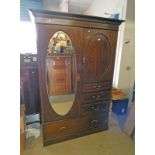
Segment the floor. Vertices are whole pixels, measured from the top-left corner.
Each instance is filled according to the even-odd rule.
[[[74,100],[75,95],[73,94],[69,94],[67,95],[63,95],[51,96],[50,95],[49,100],[54,111],[58,114],[63,116],[64,115],[68,113],[71,108],[74,101]]]
[[[28,139],[27,138],[26,145],[24,155],[134,155],[134,150],[135,144],[134,140],[129,137],[122,132],[119,125],[119,121],[117,120],[121,119],[114,115],[110,115],[109,126],[109,130],[100,132],[86,136],[85,136],[62,142],[56,144],[43,147],[42,142],[42,137],[40,136],[37,138],[32,137]]]

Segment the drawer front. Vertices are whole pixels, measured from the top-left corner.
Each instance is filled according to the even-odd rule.
[[[77,134],[88,130],[91,129],[103,126],[103,127],[107,128],[108,124],[108,112],[107,112],[101,115],[88,116],[75,119],[70,120],[66,120],[55,122],[48,124],[44,124],[43,127],[43,135],[45,140],[56,139],[62,138],[63,137],[71,135],[79,135]]]
[[[103,82],[91,83],[84,83],[83,86],[83,92],[91,92],[96,91],[107,90],[111,90],[112,85],[111,81],[107,82]]]
[[[98,104],[90,105],[86,105],[82,107],[82,114],[84,115],[91,114],[95,113],[93,114],[99,113],[103,113],[109,111],[109,103],[104,103],[106,104]]]
[[[77,125],[77,120],[61,120],[63,121],[52,122],[54,123],[44,125],[43,130],[44,134],[44,138],[47,139],[55,138],[65,136],[63,135],[68,135],[79,131],[78,130],[76,127]]]
[[[108,114],[110,113],[107,112],[101,115],[96,115],[88,117],[83,117],[85,118],[81,119],[80,126],[81,126],[83,131],[86,130],[92,129],[93,128],[97,128],[101,126],[104,126],[106,128],[108,125]]]
[[[99,103],[99,102],[103,103],[103,101],[110,101],[111,97],[111,91],[109,90],[110,91],[105,91],[94,93],[88,93],[84,95],[83,95],[82,99],[82,103],[85,104]]]

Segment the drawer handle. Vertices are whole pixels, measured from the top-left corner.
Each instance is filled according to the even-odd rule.
[[[85,58],[84,56],[82,62],[83,60],[83,65],[85,62]]]
[[[92,96],[92,98],[95,98],[95,96]]]
[[[78,73],[77,77],[77,81],[80,81],[80,74]]]
[[[93,120],[92,119],[91,124],[97,124],[98,122],[98,120]]]
[[[64,127],[59,128],[59,130],[63,130],[67,128],[67,127],[64,126]]]
[[[102,87],[101,85],[95,86],[94,84],[93,88],[96,89],[94,88],[99,89]]]
[[[55,61],[53,61],[52,65],[55,66]]]
[[[92,110],[97,111],[97,108],[93,107],[91,107]]]

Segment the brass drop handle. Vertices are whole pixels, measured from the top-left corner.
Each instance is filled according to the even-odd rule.
[[[91,121],[91,124],[97,124],[98,122],[99,121],[95,119]]]
[[[91,96],[94,98],[95,98],[95,96]]]
[[[96,86],[96,89],[100,89],[101,87],[101,85]]]
[[[52,65],[55,66],[55,61],[53,61]]]
[[[92,110],[97,111],[97,108],[93,107],[91,107]]]
[[[64,126],[64,127],[59,128],[59,130],[63,130],[67,128],[67,127]]]
[[[83,65],[85,62],[85,57],[83,57]]]
[[[65,66],[70,65],[70,62],[65,61]]]
[[[77,77],[77,81],[80,81],[80,74],[78,73]]]

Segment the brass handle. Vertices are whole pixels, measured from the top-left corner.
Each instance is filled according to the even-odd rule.
[[[96,123],[94,124],[98,123],[98,120],[93,120],[92,119],[91,124],[93,124]]]
[[[95,98],[95,96],[91,96],[94,98]]]
[[[83,57],[83,65],[85,62],[85,57]]]
[[[70,65],[70,62],[65,61],[65,66]]]
[[[59,130],[63,130],[67,128],[67,127],[64,126],[64,127],[59,128]]]
[[[55,66],[55,61],[53,61],[52,65]]]
[[[100,89],[101,87],[101,85],[100,85],[96,87],[96,89]]]
[[[93,107],[91,107],[92,110],[97,111],[97,108]]]
[[[80,74],[77,75],[77,80],[80,81]]]

